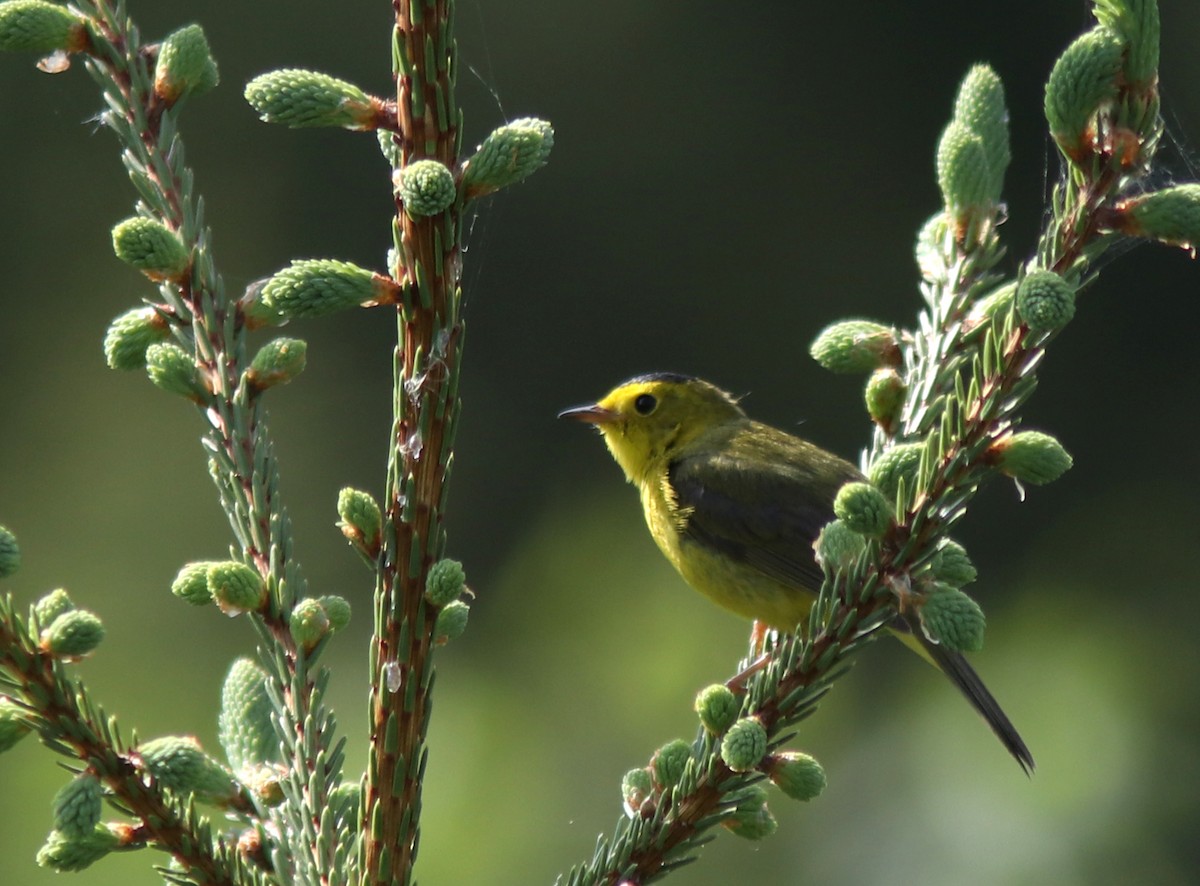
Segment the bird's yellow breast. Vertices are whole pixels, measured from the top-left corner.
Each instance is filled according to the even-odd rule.
[[[757,620],[784,631],[792,631],[807,615],[815,596],[808,589],[781,584],[753,567],[736,561],[719,551],[710,549],[682,535],[688,514],[674,502],[664,469],[660,475],[644,477],[638,484],[645,517],[650,533],[663,553],[690,586],[724,608],[746,618]]]

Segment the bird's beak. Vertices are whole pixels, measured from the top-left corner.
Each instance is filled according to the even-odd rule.
[[[558,414],[558,418],[566,418],[596,425],[603,425],[615,422],[619,419],[620,414],[613,410],[602,407],[597,404],[575,407],[563,411]]]

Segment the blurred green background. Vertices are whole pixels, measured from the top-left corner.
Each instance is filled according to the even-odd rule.
[[[535,114],[554,121],[557,147],[544,172],[481,206],[468,238],[464,410],[449,517],[451,545],[477,594],[467,637],[441,652],[418,875],[423,883],[543,884],[584,857],[620,815],[619,778],[669,738],[694,734],[693,692],[729,674],[745,643],[746,627],[686,590],[653,548],[635,502],[597,439],[553,416],[637,372],[665,368],[703,375],[747,397],[749,412],[853,457],[869,437],[857,380],[826,375],[806,356],[806,345],[826,322],[856,314],[908,325],[918,306],[912,244],[918,225],[939,206],[931,159],[958,81],[973,61],[990,60],[1009,89],[1014,160],[1008,177],[1010,270],[1031,254],[1055,160],[1040,117],[1042,83],[1057,54],[1089,21],[1085,2],[731,3],[460,1],[461,89],[469,145],[506,119]],[[1022,503],[1010,485],[988,487],[959,533],[982,571],[975,593],[989,614],[988,647],[975,662],[1029,742],[1040,767],[1028,781],[945,681],[891,642],[868,650],[796,740],[825,763],[831,787],[811,805],[773,801],[781,832],[761,845],[723,836],[674,883],[1180,884],[1197,882],[1200,766],[1195,548],[1200,524],[1195,340],[1200,319],[1200,267],[1182,251],[1143,245],[1107,268],[1045,363],[1026,423],[1057,433],[1076,457],[1076,469]],[[110,135],[93,122],[101,102],[82,68],[51,78],[25,57],[0,57],[4,213],[0,221],[0,519],[20,535],[26,565],[4,588],[26,601],[57,585],[106,618],[109,640],[79,671],[106,709],[144,736],[192,732],[213,746],[219,682],[230,659],[253,649],[250,626],[175,602],[166,589],[183,561],[221,556],[230,539],[199,448],[200,417],[138,376],[107,372],[99,345],[107,322],[151,290],[111,256],[109,231],[134,205]],[[213,3],[130,2],[149,38],[198,18],[221,64],[222,88],[188,106],[182,125],[227,284],[233,292],[298,257],[333,256],[380,268],[390,241],[388,172],[370,136],[265,127],[239,97],[245,80],[274,66],[315,66],[383,93],[389,85],[387,1]],[[381,310],[291,326],[310,343],[308,373],[268,399],[299,555],[315,593],[343,593],[357,607],[353,625],[330,649],[334,698],[356,772],[363,765],[370,579],[334,527],[336,491],[345,484],[382,491],[394,322]],[[51,822],[49,798],[66,777],[50,754],[28,741],[0,760],[0,881],[19,884],[59,882],[32,859]],[[1200,7],[1192,0],[1162,0],[1164,105],[1184,155],[1200,136]],[[80,883],[158,883],[142,853],[102,861]],[[1180,151],[1171,151],[1174,176],[1188,177]]]

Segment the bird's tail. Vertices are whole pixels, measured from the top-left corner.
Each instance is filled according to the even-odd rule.
[[[938,668],[949,678],[986,722],[1005,747],[1027,774],[1031,774],[1035,766],[1031,753],[1021,737],[997,701],[961,653],[951,651],[938,644],[929,641],[919,629],[914,630],[899,616],[890,626],[906,644],[912,647]]]

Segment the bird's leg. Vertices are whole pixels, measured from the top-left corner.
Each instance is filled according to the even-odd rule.
[[[737,693],[744,693],[748,679],[763,668],[770,661],[770,654],[765,651],[768,636],[771,630],[770,626],[762,621],[754,620],[750,637],[750,655],[751,663],[727,682],[727,687]]]

